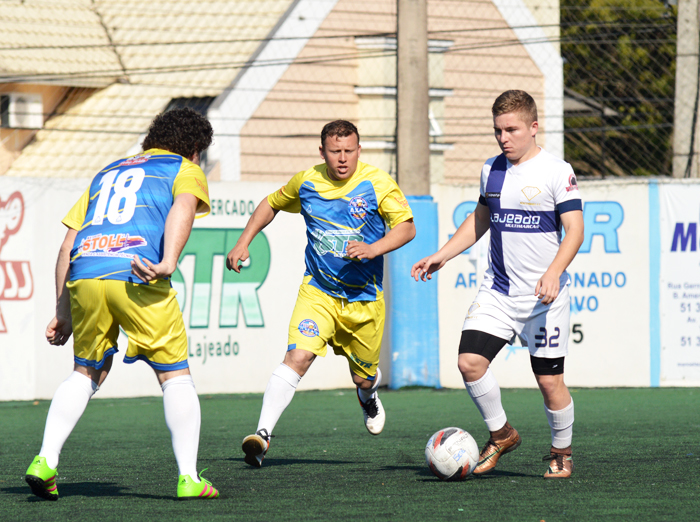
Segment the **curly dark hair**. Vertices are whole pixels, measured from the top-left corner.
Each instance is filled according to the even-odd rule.
[[[190,159],[197,153],[201,153],[209,147],[212,141],[213,129],[207,118],[188,107],[171,110],[161,113],[152,121],[147,135],[142,144],[143,151],[155,148],[166,150]]]
[[[321,135],[321,143],[325,148],[325,140],[328,136],[345,137],[355,134],[359,140],[360,139],[357,127],[351,122],[344,120],[336,120],[325,125],[322,130]]]

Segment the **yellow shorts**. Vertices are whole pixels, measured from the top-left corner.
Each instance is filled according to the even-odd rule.
[[[289,329],[288,351],[297,348],[309,351],[319,356],[325,357],[328,344],[332,347],[336,355],[342,355],[347,358],[352,372],[360,377],[371,380],[376,376],[380,353],[385,317],[385,305],[383,295],[380,291],[376,301],[364,301],[350,302],[346,299],[333,297],[305,282],[300,287],[297,301],[291,319]]]
[[[142,359],[156,370],[169,371],[188,368],[187,351],[187,338],[183,319],[176,298],[176,293],[170,286],[169,281],[161,280],[149,285],[137,284],[115,280],[85,279],[67,282],[70,296],[74,342],[74,359],[77,364],[100,369],[109,356],[117,352],[117,340],[120,325],[130,340],[124,360],[128,364]]]

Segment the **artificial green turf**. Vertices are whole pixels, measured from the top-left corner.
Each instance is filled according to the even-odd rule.
[[[159,398],[93,400],[63,449],[58,476],[59,502],[46,502],[31,496],[23,474],[40,447],[48,401],[0,403],[0,521],[84,520],[207,520],[275,521],[348,520],[446,521],[451,520],[508,521],[692,521],[700,518],[700,389],[572,389],[575,402],[574,454],[575,472],[570,480],[546,481],[541,477],[547,466],[540,458],[547,453],[551,439],[538,390],[501,390],[509,420],[524,437],[520,449],[504,457],[491,475],[456,483],[440,482],[425,467],[424,446],[431,434],[439,428],[456,425],[470,431],[481,446],[488,435],[482,420],[464,390],[416,389],[380,392],[388,416],[385,430],[378,438],[367,434],[353,390],[298,392],[275,429],[275,438],[261,470],[243,464],[240,440],[256,428],[262,395],[201,396],[202,430],[198,466],[222,493],[215,501],[175,502],[177,471]]]

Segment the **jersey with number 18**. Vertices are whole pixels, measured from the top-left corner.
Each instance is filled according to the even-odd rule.
[[[199,166],[179,155],[158,149],[152,149],[135,156],[114,162],[97,174],[86,191],[62,221],[65,225],[78,231],[70,256],[70,280],[89,279],[109,279],[126,281],[134,283],[145,283],[131,272],[131,261],[136,254],[154,263],[162,262],[165,222],[176,196],[182,193],[191,193],[200,200],[197,210],[197,218],[209,213],[208,185],[204,174]]]

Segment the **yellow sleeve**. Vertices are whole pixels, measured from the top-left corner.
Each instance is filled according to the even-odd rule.
[[[299,190],[303,181],[303,177],[306,171],[302,171],[297,174],[284,186],[277,191],[268,196],[268,202],[273,209],[280,210],[291,213],[299,213],[301,210],[301,204],[299,196]]]
[[[197,165],[184,158],[180,170],[173,183],[173,199],[182,193],[189,193],[194,195],[200,200],[196,212],[195,218],[200,218],[206,216],[210,211],[210,204],[207,179],[201,168]]]
[[[412,211],[402,191],[393,179],[386,175],[385,181],[381,185],[379,192],[380,201],[379,206],[379,212],[389,227],[392,228],[398,224],[413,218]]]
[[[86,190],[64,218],[61,222],[69,228],[79,231],[82,229],[85,219],[90,199],[90,186]]]

